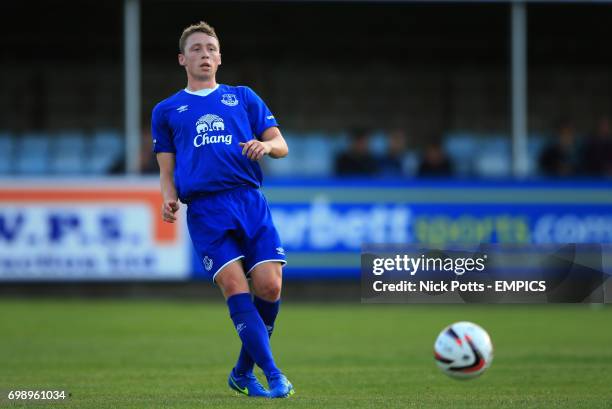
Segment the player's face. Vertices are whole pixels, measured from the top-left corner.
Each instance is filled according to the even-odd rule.
[[[179,61],[180,65],[184,66],[189,76],[201,81],[209,80],[215,77],[219,65],[221,65],[221,54],[218,40],[216,38],[200,32],[197,32],[190,35],[186,40],[184,54],[179,54]]]

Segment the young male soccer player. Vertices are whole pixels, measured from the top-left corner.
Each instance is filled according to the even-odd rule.
[[[293,387],[275,363],[269,341],[279,309],[282,278],[282,267],[285,263],[285,255],[265,198],[258,189],[262,182],[262,173],[258,161],[265,155],[280,159],[288,154],[288,148],[274,117],[261,99],[249,87],[224,85],[216,83],[216,72],[221,63],[220,43],[214,29],[204,22],[185,28],[180,38],[178,61],[187,73],[187,87],[156,105],[152,114],[152,137],[159,166],[163,200],[162,217],[165,222],[175,223],[179,202],[188,204],[187,221],[191,238],[205,269],[220,288],[227,302],[231,318],[242,343],[239,358],[228,379],[229,387],[247,396],[279,398],[293,395]],[[253,373],[254,362],[261,367],[268,381],[269,390],[265,389]],[[251,279],[254,299],[251,295],[247,276]]]

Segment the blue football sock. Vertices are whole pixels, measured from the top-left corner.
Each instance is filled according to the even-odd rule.
[[[262,369],[267,377],[281,372],[276,366],[271,352],[268,334],[265,324],[257,311],[249,293],[240,293],[232,296],[227,299],[230,314],[242,343],[248,354]]]
[[[255,296],[254,299],[254,305],[256,308],[266,327],[269,337],[271,337],[274,328],[274,324],[280,308],[280,299],[274,302],[267,301]],[[243,345],[241,349],[239,357],[234,370],[237,375],[242,375],[253,372],[254,362],[253,360]]]
[[[274,324],[280,308],[280,299],[273,302],[267,301],[256,296],[254,298],[254,304],[264,323],[266,327],[269,336],[270,338],[274,329]]]

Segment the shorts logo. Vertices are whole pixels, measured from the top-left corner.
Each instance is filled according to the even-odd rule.
[[[246,324],[244,323],[238,323],[236,326],[237,333],[239,334],[246,328]]]
[[[193,143],[195,147],[199,147],[203,145],[223,143],[227,145],[230,145],[232,141],[232,135],[228,134],[224,135],[221,131],[225,131],[225,124],[222,118],[213,114],[206,114],[198,119],[195,125],[197,134],[194,139]]]
[[[213,260],[207,256],[205,256],[203,260],[203,263],[206,270],[209,271],[212,269],[213,265]]]
[[[285,251],[284,248],[280,247],[277,247],[276,250],[277,254],[281,255],[285,255]]]
[[[229,106],[234,106],[238,105],[239,101],[237,99],[236,95],[232,94],[223,94],[222,97],[221,102],[226,105]]]

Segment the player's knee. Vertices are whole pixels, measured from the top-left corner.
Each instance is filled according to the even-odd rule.
[[[281,278],[276,276],[269,276],[264,280],[260,281],[255,289],[258,297],[263,299],[267,301],[275,301],[279,299],[281,294],[282,282]]]
[[[280,282],[274,282],[265,285],[261,290],[258,296],[263,299],[267,301],[275,301],[279,299],[281,294],[281,286]]]
[[[278,263],[263,263],[255,267],[251,273],[251,278],[254,292],[258,297],[271,302],[278,300],[281,294],[282,280],[282,266]]]

